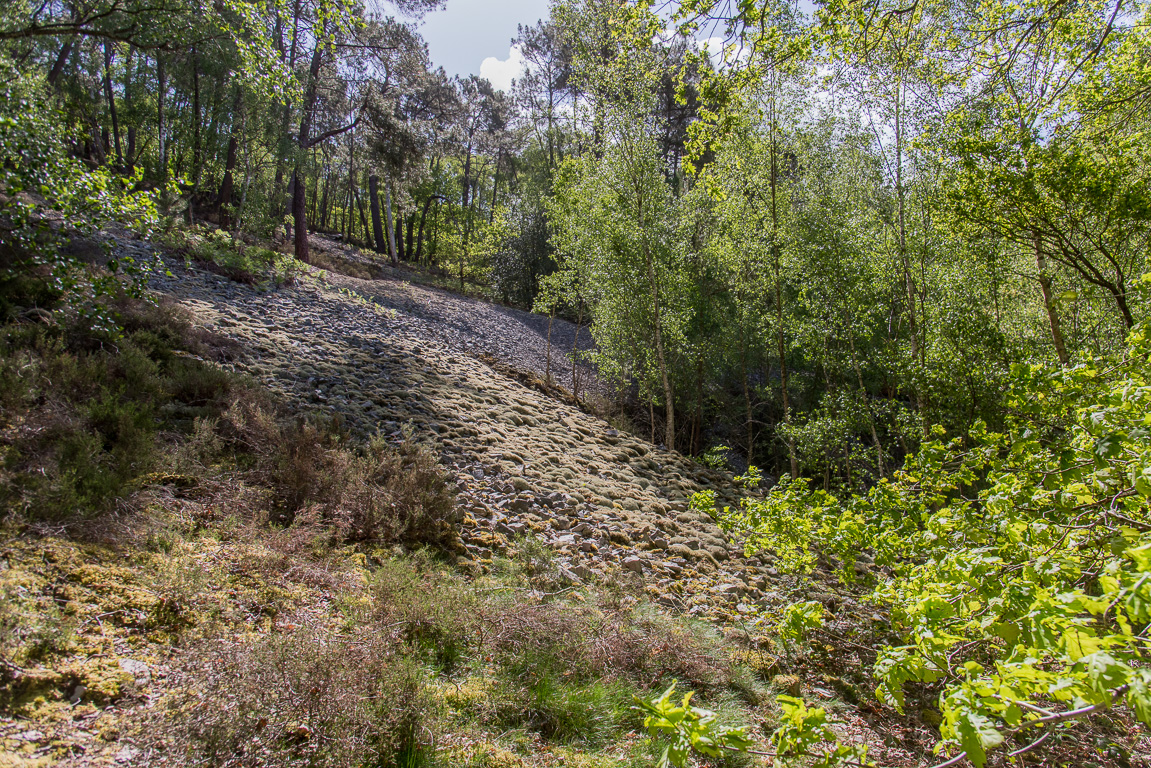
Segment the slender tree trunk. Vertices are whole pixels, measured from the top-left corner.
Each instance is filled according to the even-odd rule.
[[[747,435],[747,461],[750,465],[754,460],[754,423],[752,403],[750,392],[747,357],[746,329],[741,326],[740,343],[741,380],[745,404]]]
[[[105,40],[103,44],[104,52],[104,75],[103,82],[105,96],[109,109],[117,161],[117,166],[123,166],[124,160],[121,144],[120,130],[111,77],[111,68],[113,60],[112,42]]]
[[[434,201],[444,199],[438,195],[431,195],[425,202],[420,216],[418,233],[416,241],[416,247],[414,259],[416,263],[420,263],[423,247],[426,217],[431,206]]]
[[[494,224],[494,216],[496,208],[496,204],[498,188],[500,177],[500,162],[502,158],[502,148],[497,154],[495,164],[493,186],[491,201],[491,208],[489,212],[489,225]]]
[[[157,117],[159,152],[159,178],[162,185],[166,187],[168,179],[168,147],[165,135],[165,98],[167,87],[166,70],[163,56],[158,53],[156,62],[158,87],[157,96]]]
[[[896,86],[895,109],[895,163],[897,202],[898,247],[900,260],[904,273],[905,288],[908,305],[908,317],[913,381],[912,385],[924,436],[928,434],[926,407],[920,374],[921,348],[922,342],[917,315],[918,293],[907,247],[906,226],[906,194],[903,182],[902,164],[903,156],[903,99],[904,89],[901,71]]]
[[[407,260],[413,260],[414,248],[414,227],[416,214],[413,210],[407,217],[406,236],[406,245],[404,249]]]
[[[327,230],[329,221],[329,196],[331,181],[331,174],[328,170],[326,162],[324,163],[324,183],[321,195],[319,220],[321,230]]]
[[[379,176],[372,173],[369,177],[369,190],[373,230],[375,243],[374,250],[379,253],[384,253],[384,244],[385,242],[380,208],[379,193]]]
[[[551,384],[551,356],[552,346],[551,342],[552,328],[554,316],[554,305],[549,313],[547,336],[546,351],[545,382],[550,386]]]
[[[1048,270],[1048,265],[1042,246],[1041,240],[1037,232],[1033,232],[1033,244],[1041,293],[1048,319],[1053,341],[1060,364],[1067,367],[1070,363],[1070,357],[1066,349],[1059,316],[1052,292],[1052,283]]]
[[[225,169],[217,199],[217,207],[219,211],[221,227],[228,230],[230,222],[228,209],[231,205],[234,186],[235,169],[238,161],[239,135],[241,130],[241,118],[240,114],[243,107],[242,92],[237,86],[232,111],[232,124],[227,151]]]
[[[201,125],[202,121],[201,110],[201,96],[198,51],[193,45],[192,53],[193,107],[193,145],[192,168],[193,185],[194,191],[198,190],[201,179],[202,167],[202,142]]]
[[[393,220],[390,190],[390,186],[385,188],[386,221],[387,227],[387,233],[390,257],[393,266],[398,266],[398,255],[395,240],[394,224]]]
[[[313,183],[311,197],[309,207],[309,220],[315,223],[319,218],[319,213],[318,208],[320,195],[319,194],[319,183],[320,178],[319,165],[317,162],[317,151],[314,147],[311,152],[313,172],[312,177]]]
[[[848,335],[850,345],[852,362],[856,375],[861,394],[867,401],[867,412],[870,430],[876,452],[877,465],[879,478],[883,478],[885,474],[882,445],[878,436],[873,412],[868,394],[865,387],[853,337],[849,330]]]
[[[701,447],[702,439],[703,395],[703,356],[702,351],[697,357],[696,384],[696,409],[695,424],[693,430],[692,442],[690,447],[691,453],[698,454]]]
[[[306,209],[306,192],[302,177],[303,165],[306,151],[309,147],[312,118],[318,91],[318,78],[324,55],[324,46],[317,40],[310,64],[306,91],[302,107],[301,122],[298,139],[298,150],[293,174],[294,184],[292,198],[292,207],[295,241],[295,256],[306,264],[309,256],[309,250]]]
[[[124,97],[122,101],[126,109],[130,109],[132,104],[133,84],[133,72],[135,53],[135,46],[129,45],[124,62]],[[137,128],[133,123],[127,126],[126,152],[125,161],[128,172],[134,172],[136,161],[136,148]]]
[[[399,261],[402,262],[409,260],[410,256],[405,247],[404,234],[404,212],[397,206],[394,219],[396,230],[395,234],[397,255]]]
[[[365,240],[369,241],[369,246],[376,250],[374,243],[370,242],[372,239],[369,229],[369,220],[365,210],[362,197],[358,194],[358,184],[354,193],[357,206],[364,231],[365,236]]]
[[[668,450],[675,450],[675,415],[674,392],[671,386],[662,335],[661,322],[661,309],[658,286],[656,280],[653,259],[646,243],[643,247],[649,285],[653,297],[655,313],[654,322],[654,335],[663,391],[666,402],[666,419],[665,442]]]

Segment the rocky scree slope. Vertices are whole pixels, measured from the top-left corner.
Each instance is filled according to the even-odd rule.
[[[152,277],[151,289],[190,308],[200,324],[239,343],[243,350],[235,366],[289,399],[300,411],[339,416],[354,432],[399,434],[402,424],[411,422],[418,437],[435,439],[455,480],[462,517],[457,559],[462,567],[482,568],[521,536],[535,535],[554,550],[572,583],[623,570],[644,579],[648,593],[661,603],[698,615],[729,617],[779,605],[784,599],[774,587],[780,577],[768,558],[744,558],[740,547],[726,538],[710,518],[688,509],[688,499],[695,490],[714,489],[721,504],[737,503],[730,476],[701,467],[692,460],[611,428],[606,422],[521,384],[478,359],[485,354],[518,369],[528,365],[542,378],[547,339],[538,331],[544,318],[389,279],[368,281],[314,269],[287,288],[263,291],[164,257],[171,274]],[[148,244],[124,242],[119,247],[144,258]],[[570,371],[571,361],[553,348],[553,367]]]

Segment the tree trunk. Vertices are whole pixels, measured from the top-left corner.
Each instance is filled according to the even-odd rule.
[[[325,162],[324,169],[324,183],[321,195],[319,216],[320,220],[320,229],[327,230],[329,221],[329,196],[331,181],[331,174]]]
[[[301,106],[302,112],[298,141],[298,150],[293,173],[294,184],[292,198],[292,210],[295,233],[295,256],[307,264],[309,253],[306,207],[306,192],[302,177],[304,157],[310,143],[310,132],[314,108],[318,91],[318,76],[322,63],[325,49],[323,44],[317,41],[313,52],[304,100]]]
[[[547,337],[546,342],[546,354],[545,377],[545,381],[550,387],[551,383],[551,354],[552,346],[551,342],[552,328],[555,310],[554,305],[549,313]]]
[[[130,45],[126,54],[124,65],[125,69],[124,88],[124,96],[123,101],[125,108],[131,109],[133,85],[132,81],[133,63],[135,48]],[[135,125],[129,125],[126,130],[127,135],[125,163],[129,172],[134,172],[136,160],[136,146],[137,130]]]
[[[653,259],[646,244],[643,248],[649,283],[654,303],[655,315],[654,332],[657,357],[660,369],[661,381],[665,399],[666,419],[665,441],[668,450],[675,450],[675,425],[674,392],[671,386],[662,335],[661,324],[661,311],[658,288],[655,275]]]
[[[369,230],[369,220],[364,207],[363,201],[358,192],[358,185],[354,189],[354,195],[358,210],[364,230],[365,240],[372,240]],[[369,241],[369,246],[376,250],[375,245]]]
[[[414,260],[417,264],[420,262],[422,253],[424,237],[426,217],[431,206],[434,201],[444,199],[440,195],[431,195],[425,202],[420,216],[418,232],[416,240],[416,246]]]
[[[196,49],[193,45],[192,52],[193,107],[193,150],[192,161],[193,195],[198,191],[202,172],[201,101],[199,69],[199,57]]]
[[[875,421],[868,394],[865,387],[853,337],[849,330],[848,335],[850,345],[852,362],[856,375],[861,394],[867,401],[867,412],[870,430],[876,452],[878,477],[883,478],[885,474],[882,445],[878,436]]]
[[[387,233],[390,257],[393,266],[398,266],[398,255],[396,247],[391,201],[390,188],[385,186],[386,223],[387,225]]]
[[[414,244],[414,227],[416,215],[414,211],[407,216],[406,237],[406,245],[404,249],[407,260],[412,260]]]
[[[903,93],[902,72],[896,86],[895,109],[895,147],[898,237],[898,246],[900,262],[904,271],[905,288],[908,304],[908,318],[911,349],[911,372],[913,379],[912,385],[924,436],[928,435],[926,406],[922,384],[919,380],[922,342],[917,315],[918,294],[910,262],[906,239],[906,197],[903,182],[902,166],[903,152],[903,110],[902,99]]]
[[[741,378],[745,404],[747,435],[747,463],[752,465],[754,458],[753,454],[754,448],[754,423],[752,401],[750,395],[749,379],[748,372],[746,334],[745,329],[741,327],[740,342]]]
[[[1066,348],[1058,312],[1052,293],[1052,283],[1049,275],[1047,262],[1038,233],[1033,232],[1033,245],[1037,264],[1038,278],[1045,309],[1048,317],[1052,338],[1060,364],[1067,367],[1070,363],[1070,358]]]
[[[55,86],[67,62],[71,55],[74,45],[74,39],[69,37],[64,43],[47,77],[47,81],[50,86]]]
[[[165,117],[164,112],[165,94],[167,87],[166,75],[163,57],[157,54],[157,79],[158,83],[157,100],[158,137],[160,165],[159,172],[159,178],[162,185],[167,185],[167,167],[168,163],[167,152],[167,144],[165,138]]]
[[[573,398],[579,403],[578,393],[579,385],[577,360],[578,346],[578,338],[582,323],[583,311],[583,305],[582,298],[578,298],[578,303],[579,307],[571,354],[572,364],[572,384]]]
[[[406,261],[410,258],[410,254],[406,251],[404,236],[404,212],[397,207],[394,219],[396,227],[396,247],[398,260],[402,262]]]
[[[291,185],[291,208],[293,217],[294,237],[294,252],[297,258],[308,264],[309,254],[309,248],[306,209],[306,188],[303,180],[300,176],[299,170],[293,170]]]
[[[499,181],[500,181],[500,162],[502,158],[502,148],[497,154],[495,162],[493,186],[491,202],[491,208],[489,212],[489,225],[494,224],[494,219]]]
[[[111,67],[113,59],[112,43],[106,39],[103,44],[104,50],[104,90],[109,110],[118,166],[124,166],[124,157],[122,152],[119,123],[111,79]]]
[[[230,220],[227,208],[231,206],[235,171],[238,159],[239,132],[241,128],[241,121],[240,112],[243,107],[242,93],[237,86],[236,94],[233,104],[233,122],[227,150],[225,170],[217,198],[217,208],[219,212],[221,229],[229,229]]]
[[[375,245],[374,250],[378,253],[384,253],[384,238],[383,225],[381,216],[379,196],[379,177],[376,173],[369,175],[369,189],[372,223]]]

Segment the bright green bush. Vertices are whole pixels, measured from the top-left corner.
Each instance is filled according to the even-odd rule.
[[[1015,368],[1006,429],[993,433],[980,424],[965,437],[945,441],[938,433],[896,473],[864,494],[843,499],[812,488],[806,480],[784,478],[764,499],[749,499],[719,515],[723,526],[744,538],[749,551],[772,550],[791,571],[809,572],[820,555],[836,560],[843,580],[853,580],[856,553],[871,551],[880,570],[872,597],[889,608],[892,628],[904,642],[881,650],[874,670],[880,700],[902,710],[905,682],[933,683],[940,691],[943,747],[982,767],[990,751],[1009,743],[1025,751],[1045,729],[1113,707],[1126,707],[1143,723],[1151,724],[1151,672],[1144,664],[1151,607],[1151,329],[1141,324],[1131,333],[1125,355],[1062,368],[1026,364]],[[837,748],[818,749],[829,763],[838,765]],[[793,618],[804,625],[801,605]]]
[[[118,176],[106,168],[90,168],[70,155],[58,118],[53,112],[40,79],[24,74],[0,55],[0,159],[0,253],[0,321],[8,320],[31,308],[43,308],[62,300],[92,328],[115,328],[115,321],[108,307],[108,299],[126,288],[131,294],[142,295],[144,274],[152,265],[138,263],[131,257],[110,252],[104,260],[108,270],[95,270],[60,248],[68,236],[92,232],[110,221],[125,224],[144,234],[158,222],[155,194],[133,189],[141,176]]]

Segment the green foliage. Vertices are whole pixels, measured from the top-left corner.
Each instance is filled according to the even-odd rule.
[[[715,445],[703,452],[697,459],[703,465],[713,469],[724,470],[729,468],[727,454],[731,449],[725,445]]]
[[[809,632],[823,626],[825,615],[824,607],[821,603],[813,601],[806,601],[787,605],[784,609],[776,628],[778,635],[786,640],[803,640]]]
[[[1009,400],[1013,415],[1005,432],[992,432],[978,424],[966,440],[930,440],[893,475],[864,494],[843,500],[786,477],[764,500],[749,500],[721,517],[726,528],[744,534],[749,550],[772,547],[789,569],[808,570],[819,554],[839,559],[843,578],[851,578],[854,553],[870,550],[896,574],[876,584],[874,598],[890,606],[892,625],[908,644],[884,649],[875,667],[880,699],[901,709],[905,681],[942,684],[943,738],[961,747],[977,766],[1010,734],[1123,703],[1145,724],[1151,716],[1140,631],[1149,619],[1150,555],[1151,442],[1147,435],[1151,345],[1145,325],[1131,333],[1124,357],[1053,369],[1037,365],[1017,367]]]
[[[710,516],[714,516],[716,511],[716,502],[717,496],[714,490],[707,489],[692,494],[689,499],[689,509],[695,512],[702,513]]]
[[[106,335],[92,331],[85,323],[71,329],[16,323],[0,328],[0,379],[6,386],[0,401],[0,413],[22,425],[6,438],[0,452],[0,495],[9,514],[25,515],[33,519],[64,519],[105,513],[117,498],[132,492],[136,481],[154,468],[159,458],[158,429],[182,427],[181,418],[210,406],[221,407],[234,388],[234,378],[205,363],[175,356],[176,348],[207,352],[196,344],[178,318],[158,312],[143,323],[144,311],[121,304],[127,310],[114,317],[125,329],[112,348]]]
[[[119,222],[146,234],[158,221],[154,195],[132,190],[140,176],[120,177],[103,168],[90,169],[69,154],[66,139],[39,79],[20,72],[0,53],[0,158],[0,260],[0,320],[8,321],[23,310],[64,301],[92,328],[110,330],[115,324],[108,307],[109,299],[126,288],[135,295],[142,294],[144,274],[152,265],[138,264],[130,257],[107,254],[103,260],[109,271],[96,271],[60,247],[67,237],[88,233],[108,222]],[[117,278],[117,273],[127,276],[126,283]]]
[[[219,229],[207,233],[201,238],[193,238],[188,248],[193,258],[210,269],[239,282],[264,287],[280,287],[291,284],[304,267],[303,263],[289,255],[258,246],[250,246]]]
[[[645,715],[644,725],[653,736],[658,735],[670,739],[670,743],[663,749],[657,764],[659,768],[670,766],[681,768],[687,764],[688,755],[693,751],[712,757],[721,757],[726,749],[741,751],[749,748],[753,743],[748,739],[746,727],[729,727],[716,725],[716,713],[690,705],[693,692],[686,693],[678,705],[671,700],[676,687],[673,683],[658,699],[648,700],[636,697],[634,708]]]

